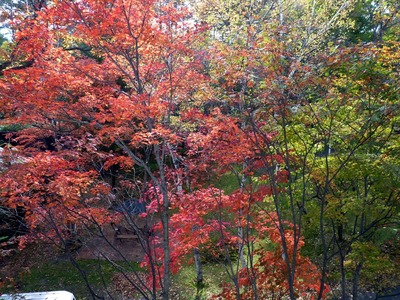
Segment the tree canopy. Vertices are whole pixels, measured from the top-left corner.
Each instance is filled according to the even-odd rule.
[[[139,237],[145,256],[146,279],[131,283],[142,297],[149,299],[170,299],[171,277],[193,255],[197,274],[197,285],[201,286],[201,262],[209,255],[224,265],[231,282],[224,284],[215,299],[316,299],[357,297],[361,288],[379,289],[397,282],[400,274],[393,266],[399,259],[399,167],[399,11],[397,2],[356,0],[326,1],[311,0],[231,1],[77,0],[52,1],[4,2],[1,11],[14,36],[1,47],[0,105],[2,137],[0,196],[0,206],[20,213],[27,230],[18,238],[20,248],[32,240],[50,240],[63,249],[67,249],[76,226],[88,231],[101,230],[102,226],[125,219]],[[151,229],[144,233],[130,213],[109,210],[116,203],[132,199],[144,205],[140,216]],[[226,182],[227,177],[234,182],[231,189]]]

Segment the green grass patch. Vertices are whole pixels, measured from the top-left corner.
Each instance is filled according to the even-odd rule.
[[[209,299],[213,295],[215,295],[221,292],[221,284],[231,282],[227,274],[223,265],[217,263],[213,264],[212,263],[203,264],[203,287],[200,293],[197,295],[196,278],[196,270],[194,265],[189,265],[182,267],[178,274],[173,277],[173,289],[174,299],[197,300],[202,300]]]
[[[240,185],[239,180],[236,175],[232,172],[227,172],[219,178],[217,183],[215,185],[216,187],[221,189],[228,195],[232,193],[234,191],[240,188]]]
[[[81,274],[76,267],[73,266],[70,261],[58,260],[53,262],[48,262],[38,267],[30,269],[29,271],[20,274],[20,292],[50,291],[53,290],[66,290],[72,292],[78,300],[82,299],[91,299],[89,292]],[[109,284],[111,281],[113,276],[116,272],[115,268],[107,261],[91,260],[80,260],[78,263],[80,268],[85,274],[93,290],[100,294],[104,294],[105,288],[105,284]],[[130,265],[131,268],[139,269],[137,263]]]
[[[77,300],[88,300],[92,298],[80,273],[68,260],[58,260],[57,261],[45,263],[28,271],[21,273],[18,279],[20,293],[29,292],[60,290],[66,290],[74,294]],[[230,280],[226,273],[223,265],[216,263],[208,263],[203,265],[203,271],[204,283],[200,294],[197,293],[196,280],[196,271],[194,265],[188,265],[183,267],[179,273],[173,276],[173,286],[171,292],[173,299],[196,300],[203,300],[208,299],[213,295],[220,293],[221,289],[221,284]],[[78,260],[80,268],[85,271],[89,282],[94,291],[100,295],[105,295],[105,288],[104,283],[110,284],[113,276],[116,272],[115,268],[109,263],[105,261],[91,260]],[[139,266],[136,263],[128,266],[139,270]]]

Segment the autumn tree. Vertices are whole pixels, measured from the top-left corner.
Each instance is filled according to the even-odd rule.
[[[282,239],[286,239],[284,233],[285,221],[290,220],[295,226],[290,238],[294,240],[294,252],[298,251],[304,226],[308,221],[310,208],[315,207],[312,199],[320,199],[320,191],[323,199],[318,207],[319,215],[312,214],[314,233],[322,246],[321,279],[320,298],[326,281],[327,265],[332,258],[328,251],[332,241],[329,217],[327,213],[327,195],[331,193],[332,185],[353,163],[353,159],[372,144],[381,143],[380,135],[387,137],[388,143],[380,144],[384,149],[392,144],[391,139],[396,137],[392,129],[398,115],[396,81],[393,77],[396,72],[395,42],[386,44],[383,51],[366,47],[341,48],[341,41],[348,42],[345,28],[350,30],[360,25],[348,18],[359,8],[358,3],[350,1],[336,3],[305,1],[295,7],[285,1],[270,1],[266,10],[254,9],[257,4],[232,2],[221,4],[215,12],[206,5],[202,8],[213,13],[209,18],[216,32],[213,36],[216,41],[210,55],[210,74],[214,78],[220,100],[216,104],[228,114],[236,116],[241,129],[253,138],[253,147],[263,159],[263,167],[268,175],[264,177],[264,184],[271,186],[269,211],[275,210],[279,219]],[[391,192],[381,199],[387,206],[380,216],[361,217],[371,226],[367,231],[376,229],[380,223],[390,222],[395,215],[387,214],[397,205],[396,200],[389,205],[385,201],[397,194]],[[284,253],[289,270],[287,281],[293,286],[297,266],[295,260],[290,261],[289,256]],[[395,11],[388,8],[384,14],[394,16],[388,20],[388,29],[396,26]],[[283,183],[276,180],[280,171],[287,171],[288,182]],[[318,174],[324,178],[324,187],[319,186],[312,178]],[[380,114],[379,107],[391,107],[388,115]],[[345,296],[346,277],[342,275],[342,297]],[[367,83],[373,76],[380,78],[377,85]],[[355,274],[352,294],[357,295],[357,279]],[[369,99],[369,105],[362,105],[362,99]],[[364,85],[366,93],[359,93],[360,87]],[[289,294],[295,299],[295,293],[293,288]],[[385,89],[379,84],[386,81]],[[386,65],[393,59],[393,66]],[[371,131],[366,134],[367,126]]]
[[[200,275],[201,254],[210,253],[222,260],[234,286],[226,285],[219,296],[227,299],[312,297],[320,299],[327,296],[329,274],[340,270],[341,297],[346,297],[348,280],[353,281],[353,296],[357,297],[363,267],[373,269],[365,253],[380,246],[369,239],[383,227],[392,226],[398,207],[397,162],[398,146],[398,42],[391,38],[396,17],[374,19],[371,24],[377,31],[387,21],[386,31],[379,31],[381,44],[355,45],[350,31],[363,31],[354,14],[367,15],[357,1],[220,1],[201,1],[188,5],[142,0],[100,1],[96,0],[68,1],[59,0],[47,5],[45,1],[32,1],[29,19],[21,13],[12,24],[16,40],[2,71],[0,85],[2,124],[19,125],[7,137],[9,141],[3,155],[0,187],[2,205],[24,209],[31,232],[45,232],[59,244],[66,243],[71,222],[102,234],[102,225],[117,220],[106,208],[115,200],[134,198],[148,206],[142,217],[159,216],[151,236],[140,231],[127,210],[120,214],[139,236],[146,256],[143,266],[149,269],[147,281],[139,277],[130,282],[144,298],[156,299],[161,288],[162,299],[170,299],[171,273],[178,271],[186,255],[193,255]],[[231,191],[224,193],[223,176],[235,177],[237,183]],[[352,270],[355,276],[348,278],[345,270]],[[377,6],[385,16],[387,6]],[[194,8],[194,18],[187,9]]]
[[[324,218],[320,226],[325,228],[326,244],[322,247],[331,259],[337,255],[341,266],[341,273],[342,298],[347,294],[346,287],[345,263],[346,257],[353,250],[353,243],[364,243],[369,244],[380,227],[390,227],[397,215],[398,197],[398,185],[387,178],[397,178],[397,171],[385,164],[386,157],[392,162],[392,145],[397,143],[398,137],[394,130],[398,121],[397,93],[394,88],[397,84],[392,72],[387,72],[390,64],[398,59],[392,46],[397,43],[389,43],[382,48],[371,46],[358,47],[343,51],[336,56],[344,59],[337,59],[338,64],[330,65],[329,80],[334,80],[336,84],[329,84],[335,98],[329,100],[329,104],[319,108],[316,102],[308,115],[315,115],[316,126],[311,126],[309,136],[318,136],[316,128],[325,128],[325,136],[320,136],[321,140],[312,142],[320,149],[315,152],[318,157],[313,168],[316,172],[311,177],[317,175],[319,183],[311,179],[315,187],[313,192],[324,208],[318,207]],[[358,260],[358,267],[354,271],[352,294],[357,297],[358,282],[363,263]],[[381,180],[385,181],[386,188],[381,189]],[[364,62],[359,58],[368,56],[368,62]],[[324,116],[324,121],[318,117],[321,112]],[[297,128],[296,135],[303,131]],[[302,141],[311,141],[303,137]],[[324,188],[319,184],[324,181]],[[382,173],[383,164],[386,171]],[[324,163],[320,165],[322,156]],[[351,57],[347,51],[352,51]],[[342,81],[345,77],[349,80]],[[303,118],[303,123],[307,123]],[[310,208],[316,204],[311,204]]]
[[[264,198],[272,193],[268,185],[246,181],[242,187],[238,184],[238,189],[228,195],[218,187],[220,179],[228,173],[235,175],[235,169],[246,174],[248,178],[262,166],[262,162],[253,151],[251,138],[238,127],[236,118],[226,115],[215,109],[210,115],[198,118],[201,114],[198,110],[185,114],[184,120],[199,128],[188,136],[188,154],[192,159],[189,169],[196,170],[190,173],[193,191],[184,191],[180,197],[174,198],[171,204],[175,212],[171,219],[171,236],[173,253],[172,268],[178,271],[186,256],[197,249],[203,257],[207,256],[224,265],[234,286],[226,285],[219,296],[225,299],[270,298],[277,299],[290,293],[287,278],[287,267],[282,259],[284,255],[279,231],[278,218],[264,203]],[[315,265],[301,256],[299,252],[293,254],[292,224],[285,221],[282,228],[287,238],[285,248],[291,259],[295,254],[298,265],[297,275],[292,288],[296,295],[317,295],[319,287],[318,283],[319,274]],[[279,181],[286,181],[285,171],[278,171]],[[242,171],[243,160],[248,160],[246,170]],[[259,257],[266,257],[263,261],[259,261]],[[271,270],[265,275],[265,269]],[[326,286],[324,294],[329,290]]]
[[[201,31],[195,24],[186,22],[188,14],[185,8],[149,1],[121,1],[117,2],[81,1],[76,2],[56,1],[51,6],[38,9],[35,17],[16,22],[15,51],[23,60],[33,63],[22,68],[5,70],[1,85],[3,123],[19,123],[24,128],[14,136],[20,156],[27,158],[6,171],[3,175],[17,181],[20,187],[12,191],[4,184],[2,189],[4,200],[9,206],[18,201],[37,222],[45,221],[33,213],[34,207],[58,209],[57,202],[50,192],[53,187],[43,185],[58,182],[54,176],[66,177],[72,171],[78,173],[64,182],[78,193],[74,199],[60,197],[67,208],[76,207],[75,200],[85,207],[93,207],[78,188],[80,177],[86,174],[85,187],[94,188],[99,175],[94,172],[99,165],[105,172],[112,165],[131,165],[131,172],[138,170],[144,174],[141,181],[134,182],[135,196],[144,201],[150,186],[155,192],[154,198],[162,223],[162,243],[164,259],[161,273],[154,271],[154,280],[162,289],[163,298],[168,300],[170,285],[170,267],[169,215],[170,197],[179,191],[182,184],[181,165],[175,163],[179,158],[177,151],[182,139],[172,120],[182,102],[196,100],[196,92],[201,89],[202,77],[189,47]],[[42,158],[49,159],[53,170],[44,170],[36,180],[21,180],[23,169],[42,165]],[[150,298],[156,298],[154,291]],[[44,189],[43,194],[36,189]]]

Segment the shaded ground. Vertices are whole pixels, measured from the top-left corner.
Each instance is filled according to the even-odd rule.
[[[40,242],[28,245],[23,251],[16,251],[6,257],[0,257],[0,294],[6,293],[57,290],[67,290],[73,292],[78,299],[92,299],[79,271],[71,263],[66,253],[50,244]],[[103,227],[104,237],[92,236],[84,240],[81,248],[73,252],[73,255],[88,278],[96,292],[102,295],[107,295],[104,284],[106,283],[108,291],[116,295],[117,300],[120,294],[123,299],[136,299],[136,297],[128,297],[136,294],[134,290],[116,270],[113,266],[104,260],[108,259],[114,261],[121,261],[125,260],[138,262],[142,261],[144,255],[138,240],[129,239],[120,241],[114,238],[114,229],[110,225]],[[101,260],[99,265],[97,259]]]
[[[36,244],[28,247],[22,252],[13,252],[13,254],[4,257],[0,257],[0,294],[7,288],[16,286],[18,289],[18,283],[15,279],[21,274],[28,273],[31,268],[35,268],[39,267],[44,259],[49,260],[54,259],[55,255],[54,250],[46,244]]]
[[[76,253],[76,259],[107,259],[117,261],[124,260],[140,262],[143,260],[144,255],[143,250],[140,243],[137,239],[126,239],[120,240],[116,239],[114,229],[110,225],[106,225],[103,229],[104,237],[96,236],[91,237],[84,241],[82,246]]]
[[[41,240],[36,243],[30,244],[22,251],[18,251],[14,248],[8,251],[0,253],[0,295],[6,291],[13,291],[24,290],[26,285],[24,278],[31,276],[32,270],[38,270],[44,267],[51,269],[52,265],[57,266],[58,263],[69,263],[69,255],[64,251],[51,243],[46,243]],[[79,239],[82,243],[79,248],[77,243],[70,245],[71,254],[80,263],[87,264],[86,261],[93,260],[93,265],[98,260],[104,261],[108,260],[112,261],[141,262],[144,257],[144,252],[140,243],[137,239],[116,239],[115,235],[115,231],[111,225],[105,225],[102,229],[103,237],[98,233],[78,232]],[[39,290],[48,289],[60,289],[66,288],[60,281],[60,285],[56,287],[50,285],[46,286],[45,278],[40,279],[44,283],[36,288]],[[71,276],[68,272],[61,273],[56,276]],[[90,274],[96,271],[91,266],[88,270]],[[74,269],[72,264],[70,268]]]

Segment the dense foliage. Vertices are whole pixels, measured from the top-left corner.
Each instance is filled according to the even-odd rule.
[[[0,105],[2,136],[0,197],[2,211],[16,215],[25,228],[18,239],[21,250],[26,242],[39,239],[49,240],[67,252],[77,241],[77,230],[83,239],[94,233],[105,238],[102,229],[105,224],[125,222],[137,236],[145,254],[142,266],[147,269],[145,278],[135,269],[138,278],[129,282],[145,299],[170,299],[171,276],[186,263],[194,263],[197,271],[196,287],[202,288],[202,263],[209,260],[223,263],[231,282],[224,284],[215,299],[312,299],[357,297],[360,288],[378,291],[395,283],[400,275],[394,266],[399,260],[399,202],[400,198],[399,137],[399,8],[396,1],[345,0],[337,1],[300,0],[240,1],[203,1],[183,2],[144,0],[35,0],[28,3],[15,1],[5,2],[2,15],[14,36],[1,49]],[[138,216],[128,209],[110,210],[133,199],[147,208]],[[226,178],[236,182],[230,189]],[[93,298],[100,297],[92,290]]]

